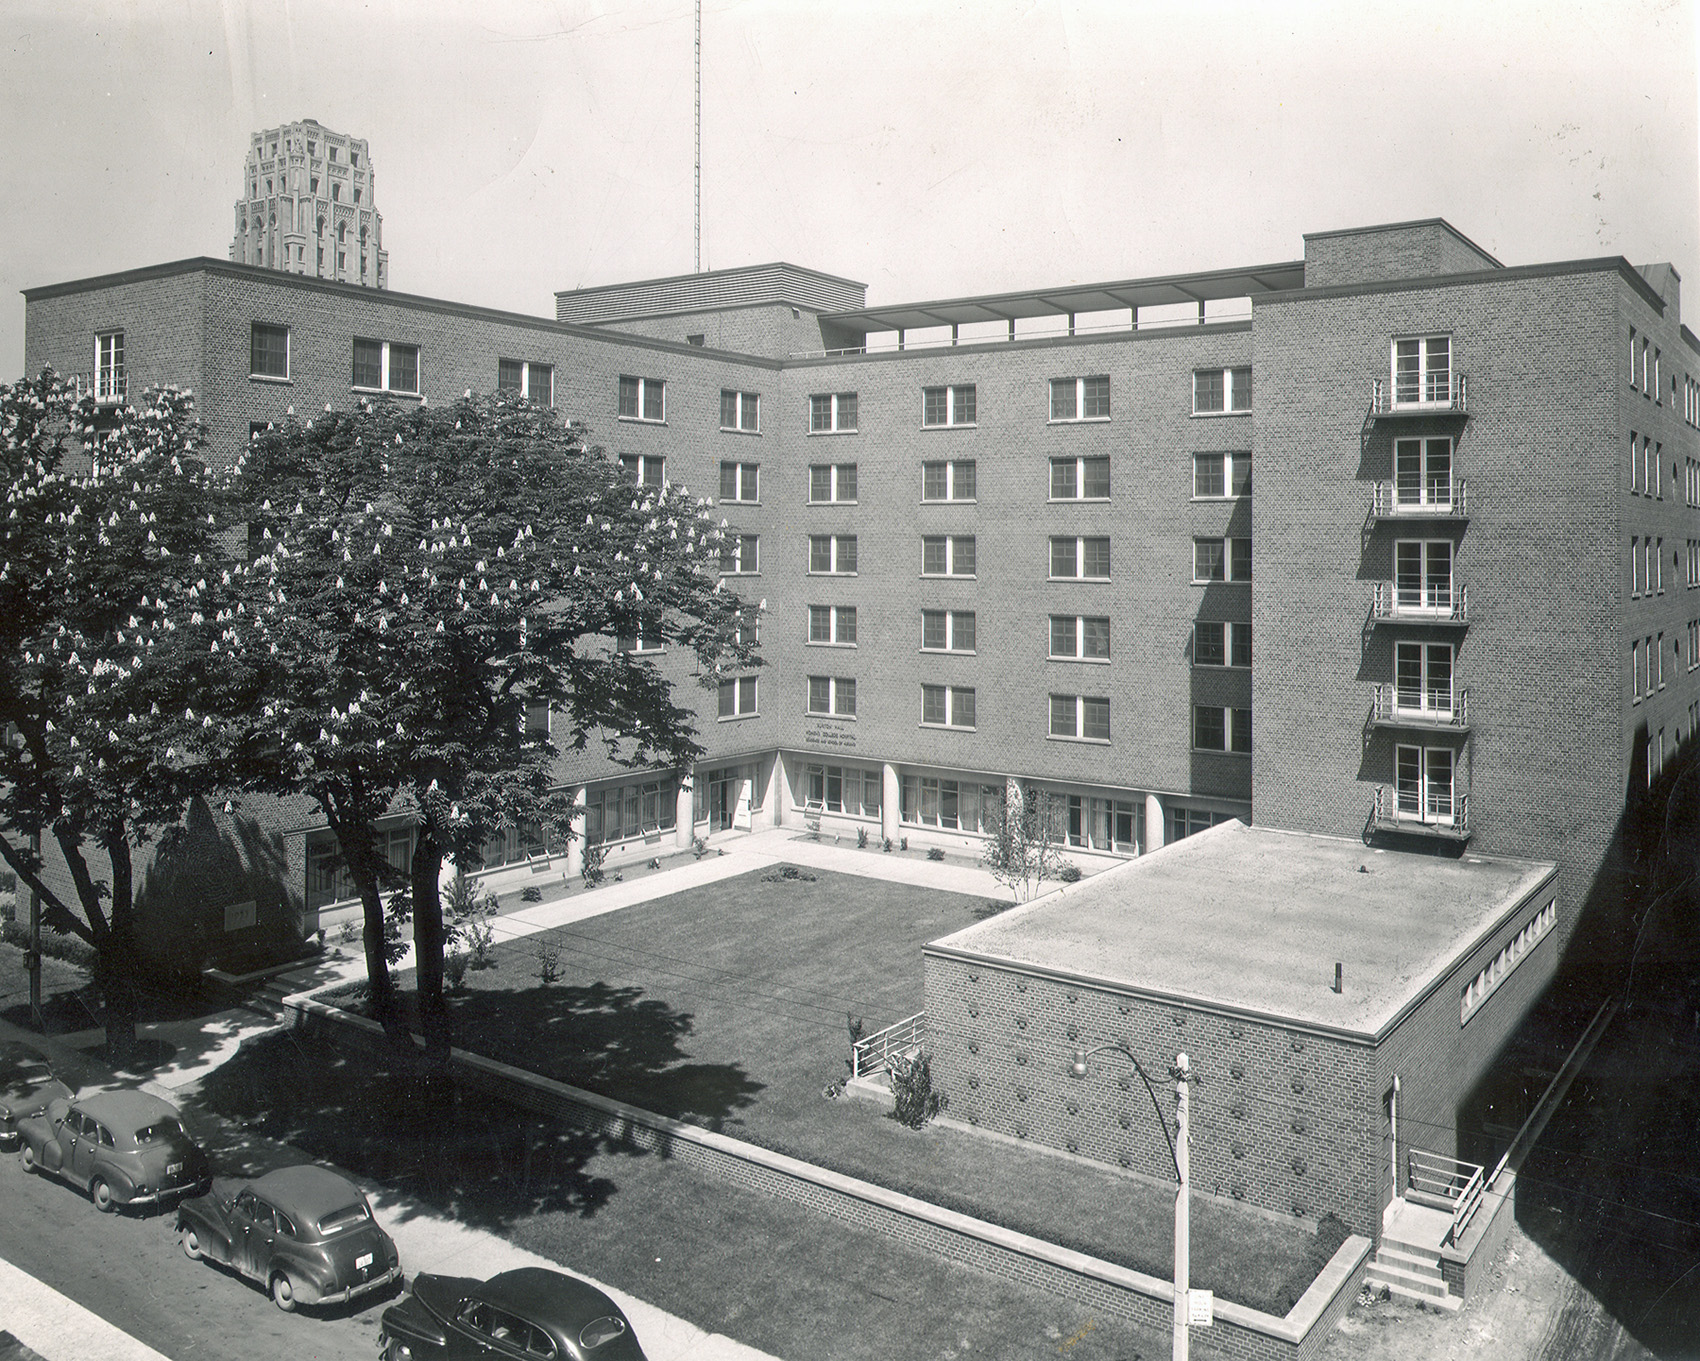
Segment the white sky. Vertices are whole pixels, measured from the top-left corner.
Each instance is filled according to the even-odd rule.
[[[1700,330],[1700,40],[1694,0],[1483,0],[1140,3],[1118,0],[704,0],[703,251],[706,268],[785,260],[867,282],[875,304],[1300,258],[1303,232],[1439,215],[1508,264],[1612,254],[1674,262],[1689,285],[1689,325]],[[0,0],[0,380],[21,373],[24,308],[17,289],[203,254],[226,257],[250,132],[303,117],[369,140],[393,289],[551,316],[555,289],[688,272],[692,267],[692,0],[80,0]]]

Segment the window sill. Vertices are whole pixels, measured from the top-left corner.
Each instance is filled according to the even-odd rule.
[[[854,435],[859,433],[859,428],[810,430],[806,433],[810,436]]]
[[[1090,504],[1097,505],[1110,503],[1111,498],[1107,496],[1103,497],[1058,497],[1052,496],[1047,498],[1047,504]]]
[[[1193,411],[1189,416],[1193,419],[1214,419],[1228,417],[1249,417],[1254,413],[1249,409],[1229,411]]]
[[[1252,578],[1214,578],[1204,579],[1194,578],[1190,584],[1196,586],[1237,585],[1252,585]],[[1450,611],[1436,611],[1435,613],[1441,617],[1447,617]],[[1404,613],[1411,614],[1419,612],[1412,610]]]
[[[1081,584],[1094,584],[1107,585],[1111,582],[1111,577],[1059,576],[1052,575],[1047,578],[1047,582],[1056,583]]]
[[[1193,668],[1214,671],[1237,671],[1248,672],[1253,668],[1248,664],[1224,663],[1207,663],[1194,661],[1192,664]]]
[[[721,570],[718,574],[724,579],[750,579],[759,577],[762,574],[758,571],[748,572]]]
[[[717,718],[717,722],[724,723],[740,721],[758,718],[760,712],[754,712],[750,713],[729,715],[722,715]]]
[[[977,732],[977,727],[921,722],[918,726],[923,729],[930,730],[970,733]]]
[[[920,427],[923,432],[950,430],[977,429],[977,422],[962,423],[924,424]]]
[[[977,574],[935,573],[927,573],[923,572],[920,576],[920,580],[939,581],[949,580],[966,581],[972,581],[977,580]]]
[[[717,505],[724,506],[757,507],[762,505],[761,500],[747,500],[735,498],[717,498]]]
[[[1237,757],[1248,759],[1253,755],[1250,751],[1229,750],[1210,748],[1201,748],[1194,746],[1189,749],[1195,754],[1200,754]]]
[[[828,501],[810,500],[805,503],[810,506],[854,506],[859,504],[858,500],[852,499],[846,500],[832,500]]]
[[[422,400],[423,394],[416,391],[411,392],[386,388],[380,388],[351,385],[351,392],[361,395],[383,396],[413,400]]]
[[[616,418],[619,423],[655,426],[664,426],[668,423],[665,418],[658,419],[652,418],[628,416],[621,415]]]
[[[721,426],[719,429],[720,433],[745,435],[752,436],[758,436],[762,433],[759,429],[751,430],[734,427]]]
[[[1195,503],[1215,504],[1226,503],[1233,503],[1249,498],[1250,492],[1242,493],[1215,495],[1205,495],[1195,494],[1189,499]]]
[[[1076,663],[1094,665],[1109,665],[1111,659],[1107,657],[1088,657],[1076,655],[1060,654],[1051,654],[1047,657],[1047,661],[1069,663]]]
[[[925,506],[977,505],[977,498],[929,498],[923,497],[918,504]]]
[[[856,714],[842,714],[805,710],[805,717],[811,719],[829,719],[837,721],[856,722]]]
[[[1089,416],[1087,417],[1061,418],[1049,418],[1046,423],[1051,426],[1097,424],[1105,424],[1110,422],[1111,416]]]
[[[248,377],[250,382],[270,385],[285,386],[294,386],[294,381],[292,377],[250,373]]]
[[[855,578],[859,573],[852,571],[824,571],[811,569],[805,574],[809,576],[826,577]]]
[[[1046,736],[1047,741],[1104,747],[1109,747],[1112,741],[1107,738],[1097,738],[1083,737],[1051,733]]]
[[[805,645],[811,647],[855,649],[858,644],[851,642],[838,642],[810,639]]]
[[[921,655],[938,656],[961,656],[970,657],[979,655],[976,649],[938,648],[923,647],[918,650]]]

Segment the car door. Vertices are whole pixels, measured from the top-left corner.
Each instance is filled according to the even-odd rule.
[[[250,1190],[244,1188],[236,1197],[231,1211],[232,1243],[232,1265],[245,1275],[259,1277],[269,1259],[269,1243],[274,1225],[271,1209]]]
[[[98,1142],[98,1123],[73,1107],[60,1132],[62,1143],[68,1139],[63,1166],[67,1175],[81,1185],[87,1186],[93,1175]]]

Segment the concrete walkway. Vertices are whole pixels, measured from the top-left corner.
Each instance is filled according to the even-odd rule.
[[[80,1305],[7,1262],[0,1259],[0,1328],[47,1361],[78,1361],[82,1358],[108,1358],[112,1361],[169,1361],[166,1357]]]

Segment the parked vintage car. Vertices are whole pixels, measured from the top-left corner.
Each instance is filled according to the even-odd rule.
[[[382,1361],[490,1361],[495,1357],[533,1361],[644,1361],[644,1354],[624,1313],[606,1293],[582,1280],[544,1268],[522,1268],[497,1274],[486,1281],[421,1273],[414,1279],[411,1294],[383,1312],[379,1342]]]
[[[183,1252],[192,1259],[207,1258],[265,1286],[280,1309],[345,1301],[401,1280],[397,1245],[376,1222],[364,1194],[347,1179],[321,1166],[305,1165],[276,1170],[246,1184],[217,1180],[209,1193],[179,1204],[178,1227]]]
[[[75,1093],[56,1077],[42,1055],[28,1046],[15,1041],[0,1042],[0,1148],[15,1149],[20,1144],[16,1121],[20,1116],[40,1114],[53,1099],[70,1100]]]
[[[20,1158],[25,1169],[47,1172],[86,1189],[97,1208],[107,1213],[121,1205],[150,1205],[202,1188],[211,1180],[207,1156],[185,1133],[177,1110],[164,1100],[138,1090],[101,1091],[76,1099],[53,1098],[43,1112],[17,1121],[22,1143]]]

